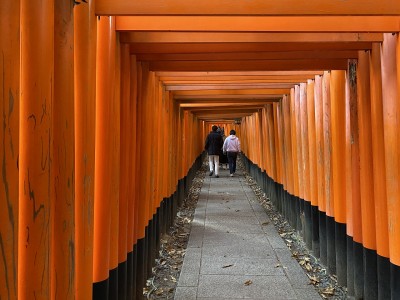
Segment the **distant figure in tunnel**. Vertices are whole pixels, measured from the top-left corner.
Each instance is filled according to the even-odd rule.
[[[231,130],[229,135],[225,140],[223,146],[223,151],[227,153],[228,163],[229,165],[230,175],[232,178],[236,171],[236,162],[238,153],[241,151],[240,146],[240,141],[238,137],[236,136],[236,132],[235,130]]]
[[[210,171],[209,176],[213,175],[215,168],[215,177],[218,178],[219,176],[219,156],[222,150],[223,142],[222,136],[217,132],[218,127],[216,125],[212,125],[212,130],[208,135],[205,142],[205,149],[207,152],[209,157],[209,161]]]

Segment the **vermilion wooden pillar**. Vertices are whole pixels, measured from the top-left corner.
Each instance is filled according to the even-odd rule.
[[[51,298],[73,298],[74,294],[75,272],[75,228],[74,224],[75,206],[75,192],[74,187],[75,169],[74,162],[75,158],[74,137],[74,62],[73,43],[74,39],[73,16],[73,5],[67,0],[55,1],[54,48],[54,101],[52,105],[52,125],[51,130],[53,138],[52,149],[53,153],[51,163],[51,183],[52,187],[51,206],[51,217],[53,224],[51,234]]]
[[[18,284],[17,280],[18,260],[18,188],[19,184],[18,179],[19,135],[19,118],[20,100],[19,87],[20,65],[20,1],[6,0],[0,2],[0,51],[2,55],[0,59],[0,91],[2,102],[0,109],[0,116],[2,116],[2,124],[0,131],[2,171],[0,189],[0,233],[0,245],[3,259],[0,262],[0,295],[6,299],[17,299],[17,294]]]
[[[273,108],[273,112],[274,122],[273,120],[274,127],[275,145],[276,149],[275,153],[275,157],[277,173],[275,178],[275,182],[278,184],[282,184],[282,174],[283,172],[281,163],[282,159],[282,136],[281,136],[279,127],[280,119],[279,105],[276,101],[272,106]],[[258,122],[256,122],[256,126],[259,126]],[[282,201],[279,198],[278,201]]]
[[[270,171],[270,172],[269,176],[274,179],[276,179],[277,170],[276,163],[276,158],[275,160],[276,154],[275,134],[274,130],[273,113],[273,106],[272,104],[268,104],[266,109],[267,113],[267,126],[268,130],[269,148]]]
[[[281,208],[281,212],[284,212],[285,196],[284,192],[287,185],[287,172],[285,157],[286,147],[285,134],[284,121],[283,104],[282,100],[276,104],[277,108],[277,128],[278,132],[280,149],[279,156],[279,164],[281,172],[280,176],[279,186],[278,190],[280,199],[279,198]]]
[[[312,246],[311,248],[314,254],[318,257],[320,252],[319,245],[320,244],[319,237],[319,223],[318,202],[318,190],[317,167],[317,160],[316,131],[315,100],[315,80],[307,80],[307,110],[308,134],[309,156],[309,160],[310,194],[311,208],[310,215],[311,213],[312,239]]]
[[[323,122],[323,109],[322,86],[322,76],[316,75],[315,77],[314,90],[315,118],[315,125],[316,147],[316,179],[318,199],[318,203],[319,225],[319,254],[321,260],[325,265],[327,261],[326,236],[326,213],[325,190],[324,167],[324,160],[323,153],[324,155]]]
[[[276,167],[277,171],[276,176],[274,179],[274,183],[273,188],[276,194],[276,206],[278,210],[282,212],[282,200],[280,186],[282,183],[282,176],[283,172],[281,163],[282,151],[282,137],[280,133],[280,124],[279,126],[280,121],[279,104],[278,102],[274,102],[272,107],[273,107],[274,122],[273,120],[274,127],[275,147],[276,147],[275,156],[274,160],[276,161]]]
[[[93,299],[108,299],[109,289],[109,277],[110,255],[111,206],[112,193],[110,177],[113,171],[112,166],[112,133],[110,124],[112,124],[112,100],[114,96],[112,89],[114,78],[112,47],[113,21],[112,17],[101,17],[97,24],[98,28],[97,43],[96,74],[96,103],[95,158],[94,225],[93,266]]]
[[[120,105],[121,101],[120,96],[120,66],[120,45],[118,37],[115,30],[115,17],[111,17],[111,46],[110,51],[111,57],[110,70],[112,78],[110,83],[111,85],[112,98],[108,99],[111,101],[111,119],[109,124],[111,148],[110,159],[109,163],[111,163],[111,177],[109,180],[111,186],[110,203],[111,215],[110,242],[109,246],[110,250],[109,273],[110,283],[109,299],[116,299],[118,296],[118,257],[119,235],[119,207],[120,175]]]
[[[290,98],[289,100],[290,95],[285,95],[283,98],[282,105],[284,117],[284,123],[285,145],[285,156],[284,156],[286,164],[287,184],[288,182],[286,189],[289,194],[286,201],[286,215],[290,222],[292,223],[293,216],[292,216],[290,208],[291,201],[293,201],[291,196],[295,195],[294,194],[293,172],[292,149],[290,118]]]
[[[330,90],[330,72],[324,72],[322,83],[323,117],[323,128],[324,150],[324,168],[325,190],[326,214],[326,229],[327,251],[327,265],[329,272],[336,273],[336,260],[335,237],[334,210],[333,188],[332,147],[331,111],[331,103],[330,99],[331,95]]]
[[[264,142],[262,155],[263,157],[264,163],[263,167],[268,176],[270,175],[270,169],[269,150],[269,141],[268,137],[269,135],[267,121],[267,109],[265,105],[262,110],[262,115],[261,115],[263,127],[262,125],[262,137]]]
[[[301,99],[305,99],[305,91],[303,83],[302,85],[296,85],[294,90],[295,92],[295,103],[294,101],[295,107],[295,130],[297,145],[296,144],[297,158],[297,170],[298,176],[299,190],[297,195],[300,199],[300,200],[304,199],[304,178],[303,161],[303,157],[302,153],[303,149],[301,145],[302,145],[301,124]],[[301,200],[300,202],[300,208],[297,212],[302,215],[304,206]],[[303,230],[299,221],[298,223],[298,230]]]
[[[371,135],[372,135],[371,120],[370,76],[369,73],[369,53],[364,51],[359,51],[357,75],[357,97],[360,155],[360,189],[361,203],[363,243],[364,251],[364,296],[368,299],[377,299],[377,272],[375,222],[375,211],[373,178],[375,174],[373,174]]]
[[[118,225],[119,229],[118,256],[118,298],[123,299],[127,297],[127,283],[128,261],[128,253],[132,251],[132,238],[129,240],[131,245],[129,252],[128,247],[128,232],[130,232],[128,225],[128,219],[132,219],[130,211],[128,208],[131,200],[129,187],[131,183],[130,172],[130,160],[131,154],[130,149],[131,138],[130,134],[131,130],[130,126],[131,114],[130,84],[131,80],[130,75],[130,61],[129,46],[126,44],[121,44],[121,76],[120,117],[120,159],[119,176],[120,180],[119,195],[119,212]]]
[[[127,224],[128,228],[127,233],[127,241],[128,259],[127,276],[128,280],[127,287],[127,296],[129,300],[135,295],[136,289],[136,268],[137,264],[136,259],[137,252],[136,243],[137,243],[136,232],[138,226],[137,222],[138,216],[136,196],[136,165],[137,163],[136,158],[137,146],[136,148],[137,134],[136,130],[137,126],[137,76],[136,57],[133,55],[130,56],[130,63],[128,67],[130,68],[130,81],[129,86],[130,90],[129,93],[130,97],[129,128],[130,133],[129,136],[129,174],[128,185],[129,189],[128,200],[128,220]]]
[[[292,150],[292,164],[293,172],[292,170],[293,178],[293,196],[291,200],[292,201],[291,206],[292,215],[293,219],[292,224],[296,229],[299,229],[298,226],[300,216],[299,215],[299,183],[298,160],[298,142],[296,131],[296,107],[295,103],[296,99],[295,93],[295,88],[290,89],[290,115]]]
[[[333,192],[334,210],[335,232],[336,264],[336,274],[341,285],[346,285],[347,281],[347,262],[346,215],[346,183],[346,107],[345,84],[345,71],[333,71],[331,73],[330,91],[331,99],[331,118],[332,140],[332,156]]]
[[[75,137],[75,254],[75,296],[77,300],[83,300],[90,299],[92,293],[93,271],[93,234],[94,184],[95,136],[95,114],[96,70],[95,66],[96,62],[96,18],[94,14],[94,4],[92,0],[89,0],[88,5],[79,5],[74,7],[74,85],[75,101],[74,105]]]
[[[384,41],[382,45],[381,59],[382,65],[382,80],[383,86],[382,90],[383,102],[383,110],[385,157],[387,203],[389,231],[389,247],[391,267],[391,298],[395,299],[400,297],[400,237],[398,233],[400,232],[400,215],[399,211],[400,199],[400,166],[399,155],[400,149],[398,133],[400,124],[399,120],[400,108],[399,104],[400,90],[400,51],[399,38],[398,34],[384,34]]]
[[[145,280],[147,276],[146,271],[147,258],[146,237],[146,228],[148,221],[148,195],[146,194],[147,190],[149,172],[149,168],[147,164],[147,156],[144,137],[146,136],[145,130],[146,126],[145,122],[146,118],[145,96],[147,91],[145,89],[147,78],[143,70],[144,68],[143,63],[138,62],[137,66],[138,78],[138,101],[137,138],[136,142],[137,152],[136,160],[137,164],[136,168],[137,188],[137,213],[138,221],[136,234],[137,242],[137,251],[136,288],[135,292],[138,299],[143,295],[143,288]]]
[[[307,94],[308,88],[306,83],[300,83],[300,108],[301,135],[302,157],[303,182],[304,188],[303,187],[304,194],[303,202],[304,206],[304,239],[309,249],[312,249],[312,231],[311,208],[310,185],[310,172],[309,149],[309,139],[308,116],[308,106],[307,100],[308,96]]]
[[[378,299],[390,299],[391,295],[390,290],[390,272],[388,226],[387,201],[386,184],[386,169],[384,140],[383,117],[382,79],[381,68],[381,47],[379,43],[374,43],[369,57],[370,69],[371,121],[372,134],[373,174],[375,212],[376,226],[377,258],[378,284]]]
[[[50,218],[51,186],[51,161],[52,135],[51,128],[52,114],[54,67],[54,2],[50,0],[44,0],[39,3],[26,0],[21,0],[21,43],[20,112],[19,177],[19,207],[18,242],[18,299],[50,298],[50,232],[52,224]]]

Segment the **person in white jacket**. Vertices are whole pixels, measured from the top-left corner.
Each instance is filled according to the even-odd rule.
[[[238,137],[236,136],[236,132],[235,130],[231,130],[229,135],[225,140],[223,145],[223,149],[224,153],[227,153],[228,163],[229,164],[230,176],[232,177],[236,171],[236,162],[238,153],[241,151],[240,146],[240,141]]]

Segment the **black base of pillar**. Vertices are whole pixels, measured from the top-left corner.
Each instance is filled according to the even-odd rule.
[[[127,283],[128,283],[127,279],[127,275],[128,261],[127,261],[120,263],[118,266],[118,299],[126,299],[127,297]]]
[[[297,215],[296,220],[296,230],[301,234],[299,235],[303,236],[303,226],[301,218],[301,216],[303,212],[303,200],[298,197],[294,197],[296,198],[296,211]]]
[[[378,280],[378,299],[380,300],[391,299],[391,295],[390,280],[391,282],[390,273],[390,261],[388,258],[384,257],[378,255],[377,258]]]
[[[391,279],[391,299],[394,300],[400,299],[400,266],[399,266],[392,264],[391,265],[390,269]]]
[[[346,286],[347,284],[347,243],[346,226],[347,225],[335,222],[335,235],[336,257],[336,272],[339,285]]]
[[[363,245],[357,242],[353,242],[353,247],[354,269],[354,295],[356,300],[363,299],[364,299],[364,276],[363,255]]]
[[[304,240],[308,249],[312,250],[312,227],[311,208],[311,202],[306,201],[302,201],[304,202],[304,220],[305,224],[304,229]]]
[[[326,220],[327,218],[325,212],[321,212],[320,210],[319,215],[319,226],[320,246],[320,259],[322,263],[322,264],[327,265],[327,239],[326,224]]]
[[[136,268],[136,290],[135,288],[136,299],[142,299],[143,297],[143,290],[145,283],[145,270],[144,272],[145,266],[145,240],[144,238],[137,240],[136,263],[137,261]]]
[[[106,280],[99,282],[93,283],[92,292],[92,299],[95,300],[108,300],[109,290],[109,279],[107,278]]]
[[[316,206],[311,206],[312,229],[312,250],[314,254],[315,257],[319,258],[320,256],[320,246],[319,227],[319,216],[318,207]]]
[[[127,254],[127,279],[126,277],[127,285],[127,294],[126,299],[132,299],[133,297],[133,273],[134,271],[133,266],[134,268],[133,263],[134,259],[133,258],[134,254],[133,251],[132,251]]]
[[[133,264],[132,273],[132,299],[137,299],[136,295],[137,285],[138,268],[137,267],[137,252],[138,254],[137,248],[137,244],[135,244],[133,250],[133,261],[132,266]]]
[[[326,219],[326,225],[327,247],[327,267],[330,274],[336,274],[336,257],[335,236],[335,221],[333,217],[327,216]]]
[[[350,297],[355,295],[354,288],[354,257],[353,242],[354,244],[352,237],[348,236],[347,237],[347,292]]]
[[[115,268],[109,271],[109,299],[118,299],[118,267]]]
[[[374,300],[378,298],[378,289],[377,266],[377,256],[376,251],[368,249],[364,247],[363,251],[364,267],[364,300]]]

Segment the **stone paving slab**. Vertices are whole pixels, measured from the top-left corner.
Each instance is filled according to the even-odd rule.
[[[260,204],[250,186],[247,185],[240,173],[230,178],[227,170],[220,170],[220,178],[206,176],[195,212],[185,257],[174,298],[176,300],[200,300],[271,299],[276,300],[281,299],[316,300],[321,298],[310,283],[308,278],[291,254],[285,243]]]
[[[199,284],[197,295],[199,297],[222,297],[229,298],[276,299],[297,299],[296,293],[285,276],[265,276],[235,275],[200,275]],[[248,286],[244,283],[251,282]]]
[[[241,258],[215,257],[203,257],[201,266],[200,270],[200,274],[205,275],[205,274],[212,275],[220,274],[223,275],[284,275],[282,268],[279,268],[274,265],[276,262],[276,258],[262,259]]]

